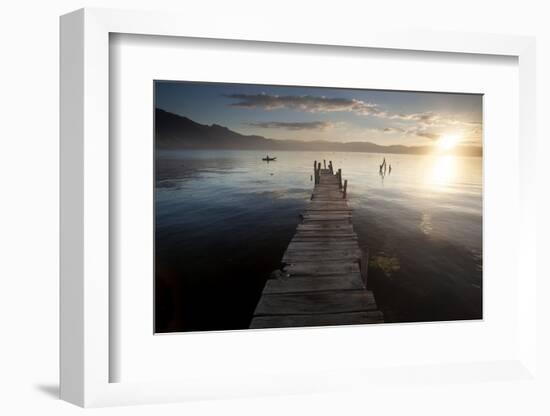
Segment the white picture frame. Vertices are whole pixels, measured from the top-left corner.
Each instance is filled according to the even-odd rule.
[[[535,216],[534,191],[527,168],[535,158],[535,42],[533,38],[503,35],[380,31],[357,28],[334,35],[321,30],[303,32],[300,28],[290,27],[282,31],[270,25],[243,27],[236,33],[230,22],[209,27],[198,19],[173,14],[95,9],[82,9],[61,17],[61,337],[60,341],[61,377],[61,398],[82,407],[178,401],[202,398],[252,396],[258,394],[320,392],[340,388],[342,377],[350,377],[359,387],[376,379],[390,380],[396,369],[382,368],[364,375],[344,369],[335,371],[330,379],[320,382],[316,374],[279,374],[264,380],[236,381],[234,374],[220,374],[215,381],[194,373],[185,381],[134,383],[110,383],[109,370],[110,362],[115,359],[109,348],[110,269],[109,246],[109,173],[111,161],[109,155],[109,35],[114,33],[271,42],[286,44],[331,45],[339,47],[376,48],[454,53],[500,55],[517,57],[519,64],[519,129],[520,145],[518,160],[520,166],[519,191],[520,214],[517,273],[522,270],[521,284],[517,293],[518,313],[518,355],[505,361],[464,364],[442,363],[439,369],[433,367],[417,370],[421,378],[431,378],[434,372],[444,372],[449,379],[468,381],[472,372],[483,369],[521,380],[536,376],[536,323]]]

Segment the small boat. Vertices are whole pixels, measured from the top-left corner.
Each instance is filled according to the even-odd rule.
[[[268,161],[266,162],[274,161],[278,158],[274,157],[271,157],[267,156],[264,158],[262,158],[262,161]]]

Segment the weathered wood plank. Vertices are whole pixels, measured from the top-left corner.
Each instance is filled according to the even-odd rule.
[[[351,210],[333,209],[326,209],[324,210],[307,210],[302,214],[303,218],[312,218],[318,216],[318,217],[329,216],[339,216],[347,218],[351,218]]]
[[[320,292],[309,292],[290,294],[264,294],[260,300],[256,308],[255,315],[281,315],[304,314],[323,314],[367,311],[376,310],[377,306],[372,293],[363,289],[358,290],[347,290]]]
[[[301,242],[308,243],[319,243],[323,244],[343,242],[358,242],[358,237],[354,236],[355,237],[314,237],[316,236],[305,237],[295,236],[292,241],[295,243]]]
[[[254,317],[250,325],[251,329],[266,328],[277,328],[319,326],[347,325],[375,324],[384,322],[383,314],[379,311],[371,311],[367,312],[354,312],[348,313],[326,314],[296,315],[280,315],[258,316]]]
[[[263,292],[264,294],[285,293],[307,292],[337,290],[344,290],[363,289],[365,288],[360,275],[356,273],[352,273],[345,275],[337,275],[319,276],[314,279],[307,277],[296,277],[273,279],[267,281]]]
[[[332,261],[344,260],[351,261],[359,261],[361,258],[361,252],[352,248],[351,250],[328,250],[323,252],[308,250],[310,251],[298,251],[285,253],[283,257],[282,262],[286,264],[302,262],[307,262]]]
[[[332,261],[323,263],[319,262],[289,264],[284,267],[284,271],[292,276],[318,276],[339,274],[360,273],[359,264],[356,262],[344,261],[346,262],[339,262]]]
[[[337,234],[342,233],[355,234],[353,228],[349,229],[353,225],[349,222],[340,223],[340,222],[333,223],[330,221],[310,221],[300,224],[304,227],[298,228],[297,226],[297,232],[306,232],[313,233],[317,232],[322,233],[333,233]]]
[[[309,219],[303,219],[302,223],[308,225],[350,225],[351,223],[351,218],[339,219],[331,219],[333,220],[328,219],[324,220],[307,218]]]
[[[329,202],[320,202],[313,200],[310,204],[303,212],[312,211],[343,211],[352,213],[354,211],[345,204],[333,204]]]
[[[356,238],[358,236],[353,232],[346,231],[328,230],[300,230],[296,233],[294,238],[312,237],[319,238],[326,238],[347,237],[352,237]]]
[[[312,194],[314,200],[319,197],[324,197],[328,199],[333,198],[331,197],[338,198],[342,198],[342,193],[338,191],[324,191],[320,190],[322,191],[316,191]]]
[[[344,221],[348,221],[351,219],[351,215],[337,214],[339,215],[333,214],[335,215],[329,214],[321,214],[317,215],[313,214],[304,214],[303,217],[303,221]]]
[[[310,223],[306,224],[304,223],[297,227],[297,232],[325,232],[348,233],[354,233],[353,229],[351,224],[338,224],[334,225],[326,222],[321,224],[312,224]]]
[[[344,255],[349,253],[360,256],[361,255],[361,251],[356,244],[344,244],[334,245],[334,244],[330,247],[313,245],[309,244],[303,245],[290,247],[286,249],[283,257],[289,255],[310,255],[325,256],[334,253],[334,256],[339,255]]]
[[[351,213],[352,209],[347,207],[344,205],[324,205],[326,204],[320,205],[315,205],[311,204],[304,212],[308,213],[320,211],[323,212],[328,211],[347,212]]]
[[[340,250],[353,249],[358,249],[358,246],[356,240],[346,240],[342,241],[330,241],[326,242],[310,241],[292,241],[289,245],[285,253],[289,253],[297,251],[311,250],[320,251]]]

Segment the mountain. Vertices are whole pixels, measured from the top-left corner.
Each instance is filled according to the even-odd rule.
[[[248,136],[242,135],[222,126],[215,124],[208,126],[197,123],[188,118],[164,111],[160,109],[156,109],[155,120],[155,125],[156,143],[159,148],[186,149],[264,149],[269,148],[269,143],[276,141],[260,136]]]
[[[272,151],[281,150],[310,151],[338,151],[384,153],[415,154],[424,154],[431,151],[431,146],[409,146],[399,145],[383,146],[368,142],[353,142],[305,141],[277,140],[255,135],[243,135],[220,125],[214,124],[209,126],[197,123],[191,119],[171,113],[161,109],[156,109],[155,118],[155,134],[156,144],[159,149],[223,149],[264,150]],[[458,146],[453,153],[471,156],[481,156],[482,152],[481,147],[471,146]]]

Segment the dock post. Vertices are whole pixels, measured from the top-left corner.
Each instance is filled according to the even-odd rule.
[[[342,173],[341,168],[339,168],[337,173],[338,179],[339,189],[342,189]]]
[[[317,162],[315,159],[314,164],[314,175],[315,181],[314,179],[314,184],[317,184]]]
[[[326,160],[323,160],[323,164],[325,170],[326,168]]]
[[[348,184],[347,178],[344,182],[343,197],[345,200],[347,196],[347,182]]]
[[[331,174],[333,174],[333,168],[332,161],[329,161],[329,169]]]

